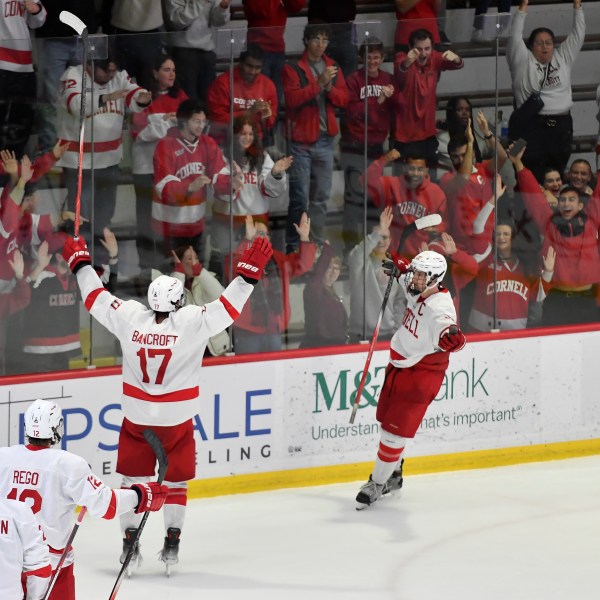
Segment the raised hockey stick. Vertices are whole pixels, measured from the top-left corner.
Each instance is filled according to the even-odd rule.
[[[53,573],[48,587],[43,597],[43,600],[47,600],[49,597],[55,584],[60,571],[64,563],[75,536],[88,509],[84,506],[80,511],[77,519],[72,529],[56,568]]]
[[[349,422],[353,425],[365,384],[376,341],[378,337],[379,331],[392,287],[394,277],[392,274],[389,278],[376,324],[368,352],[367,357],[361,378],[355,397]],[[416,220],[405,228],[402,233],[397,248],[397,254],[401,251],[407,238],[415,231],[440,224],[442,220],[440,214],[431,214]]]
[[[82,180],[84,141],[85,120],[86,110],[86,73],[89,48],[88,31],[87,27],[77,16],[70,12],[66,11],[61,11],[59,15],[60,21],[74,29],[81,38],[83,43],[82,66],[81,97],[79,121],[79,144],[78,167],[78,174],[75,211],[74,236],[77,239],[79,232],[81,202]]]
[[[144,437],[152,449],[156,457],[158,464],[158,472],[157,483],[161,484],[164,479],[168,465],[167,455],[161,442],[155,433],[151,429],[146,429],[143,433]],[[123,578],[134,552],[149,515],[149,512],[145,512],[134,536],[127,554],[112,590],[109,600],[114,600],[119,590]]]

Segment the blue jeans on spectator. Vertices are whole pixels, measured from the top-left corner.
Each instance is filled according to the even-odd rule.
[[[282,349],[282,333],[257,333],[244,330],[234,325],[234,350],[236,355],[252,353],[259,353],[273,351],[278,351]]]
[[[286,58],[284,53],[270,52],[265,51],[263,55],[262,74],[271,79],[275,85],[277,91],[277,95],[279,106],[281,107],[283,96],[282,73]]]
[[[299,246],[299,237],[294,227],[294,223],[299,224],[303,212],[307,212],[310,219],[311,229],[311,237],[319,242],[324,242],[323,235],[327,211],[327,202],[330,196],[332,187],[333,155],[333,137],[323,133],[314,144],[290,142],[290,153],[294,160],[289,171],[289,201],[286,236],[286,249],[287,253],[294,252]]]

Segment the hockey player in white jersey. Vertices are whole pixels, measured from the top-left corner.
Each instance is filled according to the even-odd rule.
[[[60,449],[51,447],[59,442],[63,434],[63,420],[61,408],[54,401],[36,400],[28,408],[25,414],[25,426],[26,444],[0,448],[0,497],[25,502],[31,509],[41,525],[45,541],[48,547],[53,570],[57,567],[73,526],[76,506],[85,506],[91,515],[99,518],[110,519],[132,509],[137,513],[161,510],[169,491],[166,487],[155,482],[133,484],[130,489],[114,490],[108,487],[92,473],[88,464],[82,457]],[[75,600],[75,587],[73,569],[74,553],[70,547],[48,600]]]
[[[120,340],[123,358],[123,389],[121,399],[124,418],[120,432],[116,471],[123,475],[123,486],[150,480],[154,475],[154,455],[143,437],[143,430],[148,427],[156,433],[165,448],[169,462],[164,483],[170,488],[164,512],[166,534],[160,558],[167,566],[167,573],[178,560],[179,539],[184,520],[187,497],[187,481],[196,478],[195,444],[192,419],[199,411],[200,364],[209,338],[229,327],[239,315],[273,253],[271,245],[267,238],[257,237],[238,259],[235,271],[237,275],[218,299],[203,306],[185,305],[185,291],[180,280],[163,275],[153,281],[147,290],[150,309],[136,300],[123,301],[106,291],[91,265],[85,240],[68,238],[62,253],[76,276],[86,308],[93,316]],[[141,518],[130,512],[121,518],[123,534],[123,562]],[[139,546],[131,560],[140,563]]]
[[[0,599],[5,600],[23,600],[23,594],[22,575],[25,579],[26,593],[25,600],[41,600],[46,592],[52,572],[48,548],[44,541],[41,529],[30,508],[22,502],[0,498],[0,574]]]
[[[391,341],[390,358],[377,406],[376,417],[381,426],[381,437],[374,467],[368,482],[362,486],[356,498],[358,511],[376,502],[381,495],[402,487],[402,454],[407,440],[414,437],[429,405],[439,392],[449,361],[449,353],[461,350],[467,341],[456,324],[457,318],[451,294],[440,284],[447,270],[446,260],[440,253],[427,250],[414,257],[410,264],[398,255],[393,253],[391,259],[384,261],[384,271],[390,276],[396,276],[406,290],[407,304],[401,324]]]

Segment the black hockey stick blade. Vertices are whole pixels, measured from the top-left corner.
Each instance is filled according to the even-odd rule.
[[[152,449],[156,457],[158,464],[158,472],[157,483],[161,484],[165,477],[168,465],[167,455],[161,442],[157,435],[151,429],[145,429],[143,433],[145,439]],[[115,600],[125,573],[130,562],[147,520],[150,513],[145,511],[127,554],[112,590],[109,600]]]

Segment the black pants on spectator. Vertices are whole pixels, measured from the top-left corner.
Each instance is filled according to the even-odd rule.
[[[177,67],[177,74],[178,80],[183,90],[187,93],[190,98],[195,98],[206,101],[207,97],[208,88],[216,77],[216,52],[184,47],[172,47],[171,52]]]
[[[18,159],[22,156],[31,132],[35,116],[36,88],[36,80],[35,73],[19,73],[0,69],[0,148],[15,151]]]
[[[597,322],[599,318],[599,312],[596,304],[595,289],[591,288],[590,290],[579,292],[566,292],[554,289],[551,289],[543,303],[543,308],[542,325],[547,326],[584,324]]]

